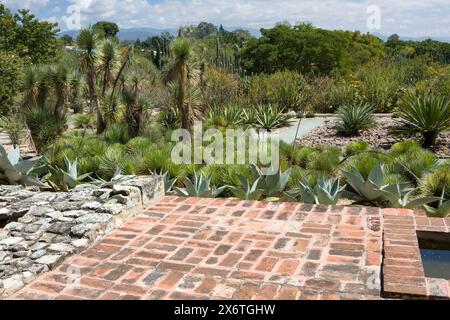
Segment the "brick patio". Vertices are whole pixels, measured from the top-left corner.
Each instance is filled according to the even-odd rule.
[[[53,271],[46,273],[15,294],[10,299],[285,299],[380,299],[382,295],[381,280],[382,275],[383,223],[382,210],[377,208],[325,206],[317,206],[294,203],[276,203],[214,199],[164,197],[155,206],[145,209],[142,215],[132,218],[85,251],[68,259]],[[385,210],[388,228],[396,220],[405,221],[411,217],[413,211]],[[392,268],[383,276],[390,292],[401,285],[403,278],[390,282],[391,276],[401,276],[403,270]],[[388,249],[392,246],[409,247],[408,239],[395,238],[396,230],[388,230],[384,232],[388,240]],[[450,220],[440,219],[440,227],[449,230]],[[402,257],[397,257],[395,262],[402,263]],[[426,223],[439,223],[432,219]],[[390,263],[387,256],[384,263]]]

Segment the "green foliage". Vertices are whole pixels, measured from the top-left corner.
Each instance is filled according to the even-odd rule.
[[[32,107],[26,111],[25,118],[34,140],[38,148],[41,148],[55,140],[64,130],[66,123],[66,117],[59,118],[55,118],[53,112],[41,107]]]
[[[337,114],[339,116],[340,120],[336,126],[337,134],[345,136],[354,136],[358,135],[362,132],[375,126],[376,124],[373,114],[373,109],[370,105],[366,104],[352,104],[354,105],[343,106],[338,109]]]
[[[264,171],[259,168],[255,165],[251,165],[251,172],[253,180],[251,181],[252,185],[258,180],[260,180],[256,188],[263,190],[263,195],[269,198],[274,199],[278,199],[284,197],[284,191],[289,181],[291,169],[289,169],[284,172],[279,169],[273,173],[273,170],[268,171]]]
[[[307,181],[300,182],[298,188],[293,191],[299,193],[301,201],[305,203],[317,204],[330,205],[336,205],[343,193],[345,189],[345,185],[341,187],[338,179],[319,179],[314,187],[311,187]]]
[[[361,34],[357,32],[339,31],[332,31],[316,28],[309,24],[300,24],[294,27],[279,25],[271,29],[261,29],[262,36],[257,39],[252,39],[246,43],[240,54],[243,65],[250,72],[262,72],[271,73],[283,70],[293,70],[303,73],[313,73],[328,74],[337,69],[347,69],[359,63],[366,62],[371,58],[383,56],[383,43],[374,36]]]
[[[266,79],[267,97],[270,103],[279,105],[281,107],[287,110],[291,109],[298,110],[303,108],[309,94],[309,86],[303,76],[298,73],[290,71],[284,71],[282,72],[278,72],[271,75]]]
[[[37,186],[43,188],[48,187],[31,174],[37,163],[40,161],[41,157],[36,157],[24,160],[20,157],[20,151],[19,147],[14,147],[7,153],[5,149],[0,143],[0,182],[9,184],[16,185],[20,184],[26,186]]]
[[[23,61],[16,53],[12,52],[7,52],[0,49],[0,71],[1,79],[2,83],[0,87],[0,115],[4,115],[12,111],[12,106],[14,105],[15,99],[20,92],[21,84],[21,79],[23,72]],[[0,11],[1,13],[1,6]]]
[[[260,200],[262,196],[263,192],[264,191],[258,188],[259,184],[260,178],[256,179],[254,182],[250,182],[247,177],[240,175],[239,174],[240,185],[238,186],[228,186],[228,189],[232,192],[235,197],[240,199],[243,200]]]
[[[355,155],[361,152],[367,151],[369,149],[369,145],[367,142],[363,141],[352,141],[346,146],[344,152],[344,156],[347,157]]]
[[[49,170],[49,174],[45,177],[50,186],[56,191],[62,191],[67,192],[74,188],[78,185],[82,183],[82,181],[89,177],[90,177],[90,172],[82,175],[78,175],[78,162],[77,158],[73,163],[64,155],[64,162],[67,169],[63,169],[59,167],[48,166]]]
[[[427,195],[436,196],[442,196],[446,199],[450,199],[450,163],[447,162],[437,167],[432,171],[423,176],[421,184],[421,188],[423,192]],[[442,195],[442,190],[444,192]]]
[[[5,51],[11,54],[16,53],[23,58],[29,59],[31,63],[36,64],[43,63],[47,63],[54,60],[57,55],[58,45],[56,35],[59,31],[57,28],[57,24],[39,20],[28,10],[20,10],[14,14],[2,4],[0,4],[0,27],[2,38],[0,45],[0,51]]]
[[[347,183],[352,189],[349,193],[349,197],[361,203],[370,203],[378,206],[382,205],[386,198],[386,195],[393,186],[385,183],[385,174],[384,165],[378,163],[369,174],[368,178],[366,180],[357,169],[351,168],[349,171],[343,170],[342,171]],[[402,196],[409,190],[402,189]]]
[[[411,94],[406,96],[396,110],[396,114],[400,117],[401,124],[397,127],[393,129],[393,133],[400,134],[420,134],[423,138],[423,147],[427,148],[435,144],[439,134],[441,132],[450,130],[450,100],[445,97],[440,97],[430,94],[421,94],[413,95]]]
[[[120,123],[115,123],[117,124],[113,124],[108,127],[104,134],[105,138],[106,141],[111,144],[119,143],[122,144],[126,144],[129,140],[130,138],[128,134],[128,129],[126,124]]]
[[[79,128],[85,129],[86,128],[93,128],[93,120],[90,114],[77,114],[79,115],[75,115],[73,120],[76,127]]]
[[[210,186],[211,182],[211,175],[205,176],[201,170],[199,176],[195,170],[193,180],[192,180],[187,177],[183,180],[185,188],[183,189],[175,187],[174,188],[178,195],[184,196],[199,197],[214,198],[221,194],[225,187],[225,186],[216,189]]]
[[[104,37],[107,38],[114,38],[117,34],[119,32],[119,28],[117,24],[112,22],[104,21],[99,21],[93,25],[93,29]]]
[[[450,214],[450,200],[445,201],[444,194],[445,194],[445,190],[443,190],[442,193],[441,197],[436,207],[437,208],[427,205],[423,205],[423,207],[428,215],[432,217],[438,217],[445,218],[449,216]]]
[[[277,105],[267,104],[257,106],[256,122],[254,125],[259,129],[264,129],[268,131],[278,128],[285,127],[291,122],[292,118],[291,114],[284,113],[284,109],[280,109]]]
[[[23,131],[24,127],[22,119],[16,115],[12,115],[8,117],[1,117],[0,115],[0,128],[1,128],[7,132],[10,138],[13,145],[16,146],[20,144],[22,136],[23,136]]]

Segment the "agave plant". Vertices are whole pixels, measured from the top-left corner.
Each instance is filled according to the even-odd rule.
[[[388,207],[399,208],[414,209],[428,204],[437,201],[441,198],[433,197],[424,197],[413,199],[411,199],[411,195],[417,190],[414,188],[408,188],[399,183],[389,186],[384,189],[385,192],[384,195],[388,202]]]
[[[184,180],[184,184],[185,188],[183,189],[176,187],[174,189],[178,195],[184,196],[199,197],[214,198],[221,194],[226,187],[225,186],[215,189],[210,187],[211,181],[211,175],[205,176],[201,170],[199,176],[194,169],[194,178],[192,182],[187,176]]]
[[[64,160],[66,167],[66,171],[58,167],[50,166],[49,164],[49,173],[46,178],[48,182],[54,190],[61,190],[67,192],[74,188],[78,185],[82,183],[82,181],[89,177],[90,177],[90,172],[79,176],[78,173],[78,158],[73,163],[64,155]]]
[[[338,135],[349,136],[355,136],[360,134],[360,132],[374,127],[376,123],[373,114],[373,108],[368,104],[350,104],[352,105],[343,106],[338,109],[337,114],[340,120],[336,126],[336,128]]]
[[[260,178],[256,179],[253,183],[249,181],[246,177],[242,175],[238,175],[241,185],[239,186],[228,186],[228,189],[232,192],[235,197],[240,199],[243,200],[260,200],[263,194],[263,190],[258,188]]]
[[[432,217],[442,217],[444,218],[449,216],[450,214],[450,200],[445,201],[444,197],[445,191],[445,189],[443,189],[442,194],[442,196],[439,201],[438,204],[437,208],[432,207],[425,204],[423,207],[427,214]]]
[[[322,178],[317,181],[317,184],[313,187],[306,181],[300,182],[299,187],[300,188],[293,190],[300,195],[302,202],[307,203],[317,204],[332,205],[336,205],[342,195],[345,191],[346,185],[341,187],[340,184],[339,179],[324,179]]]
[[[163,172],[161,169],[159,172],[155,170],[156,171],[150,171],[150,174],[162,177],[164,185],[165,194],[169,194],[172,190],[177,180],[178,179],[174,178],[170,179],[169,175],[167,171]]]
[[[427,148],[435,144],[438,137],[439,133],[450,129],[450,100],[445,97],[440,97],[428,94],[413,95],[411,94],[406,96],[397,108],[396,113],[400,118],[400,125],[392,130],[393,133],[398,134],[412,134],[417,133],[423,136],[423,147]]]
[[[278,128],[287,126],[291,122],[292,118],[289,114],[282,112],[285,110],[277,108],[278,106],[270,104],[265,105],[259,105],[257,109],[256,122],[255,124],[258,129],[264,129],[268,131]]]
[[[259,168],[255,165],[252,165],[251,170],[254,184],[258,180],[257,188],[263,190],[263,195],[269,198],[269,200],[277,200],[285,196],[284,191],[289,180],[291,169],[289,169],[283,172],[279,168],[276,172],[272,169],[268,172],[264,172]]]
[[[385,178],[384,165],[378,163],[370,172],[367,180],[365,180],[359,171],[353,167],[350,168],[350,171],[342,170],[342,172],[345,177],[348,184],[353,188],[354,192],[349,191],[349,197],[359,202],[367,202],[372,203],[376,205],[380,205],[386,198],[386,194],[391,186],[385,182]]]
[[[20,155],[20,151],[19,147],[15,147],[7,153],[4,147],[0,143],[0,182],[5,182],[9,184],[15,185],[20,184],[26,186],[37,186],[42,188],[46,188],[49,186],[39,181],[36,177],[32,177],[31,173],[37,163],[42,157],[34,157],[29,159],[23,160]]]

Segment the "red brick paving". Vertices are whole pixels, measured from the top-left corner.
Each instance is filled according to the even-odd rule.
[[[450,218],[430,218],[426,216],[424,212],[418,211],[415,212],[408,210],[383,209],[384,223],[384,265],[383,269],[384,283],[384,294],[388,297],[400,298],[411,297],[415,298],[446,299],[450,299],[450,281],[445,279],[430,278],[425,276],[424,269],[422,263],[417,234],[418,231],[448,233],[450,232]]]
[[[380,264],[382,251],[381,210],[376,208],[315,206],[295,203],[276,203],[212,199],[164,197],[156,205],[145,210],[142,215],[132,218],[82,253],[71,257],[53,271],[46,273],[11,297],[13,299],[285,299],[380,299]]]

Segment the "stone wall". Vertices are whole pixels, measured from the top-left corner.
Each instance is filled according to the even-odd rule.
[[[115,227],[121,224],[123,220],[138,213],[143,205],[147,205],[164,195],[163,181],[160,177],[148,176],[141,177],[127,176],[118,181],[106,183],[100,187],[89,186],[67,193],[41,192],[35,188],[27,188],[20,186],[0,186],[0,224],[5,226],[0,231],[0,297],[9,295],[34,279],[36,275],[51,269],[64,259],[67,255],[77,252],[87,247],[94,241]]]

